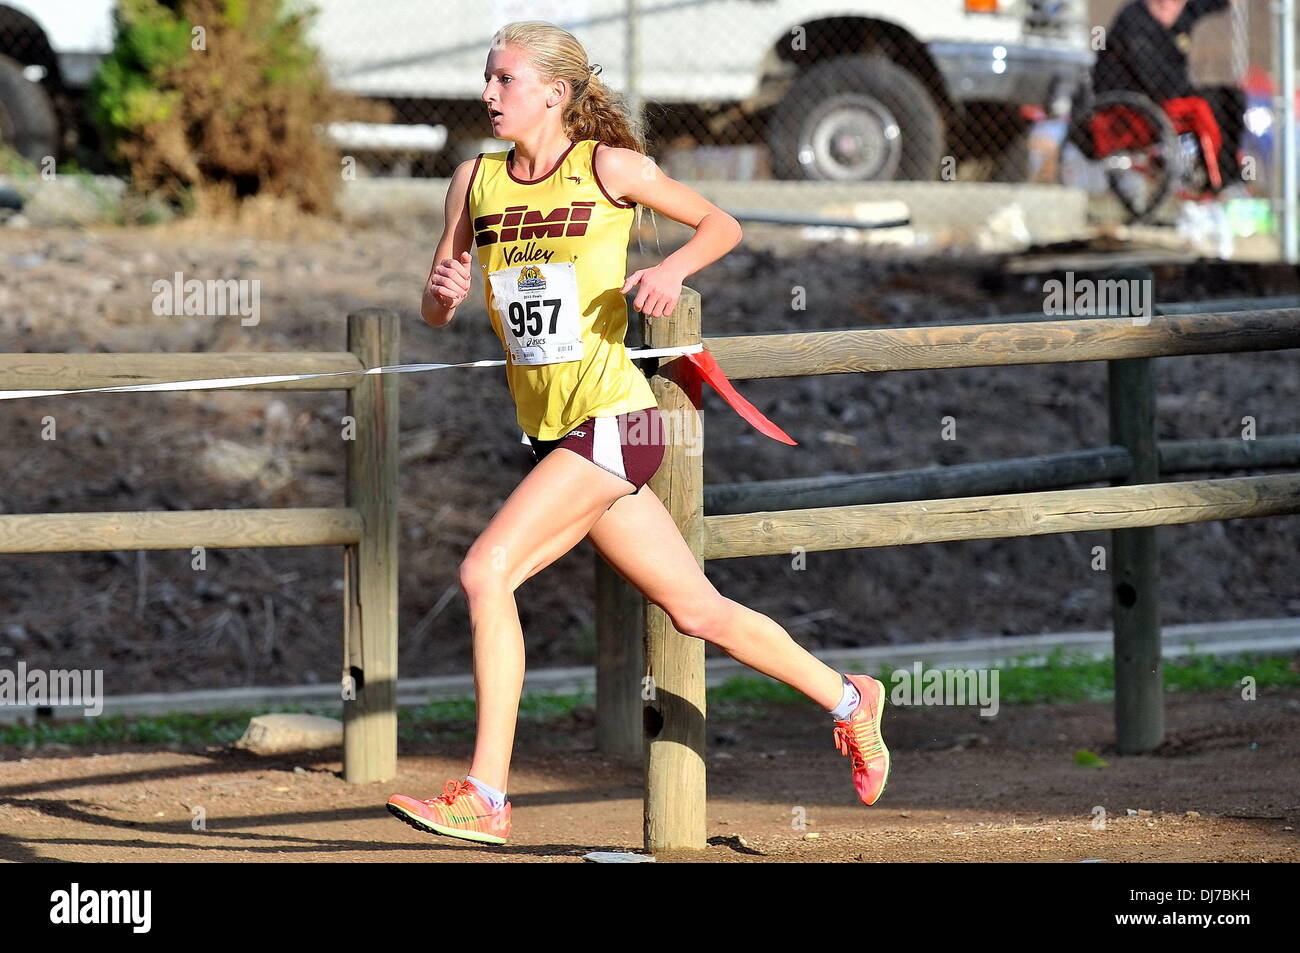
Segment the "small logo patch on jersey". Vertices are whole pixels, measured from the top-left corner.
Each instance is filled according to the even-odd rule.
[[[579,430],[575,430],[570,432],[569,436],[585,437],[587,432]]]
[[[577,184],[581,184],[581,177],[576,175],[572,176],[567,176],[564,178],[571,180]]]
[[[517,287],[520,291],[529,290],[544,290],[546,286],[546,280],[538,266],[534,265],[526,265],[521,268],[517,282]]]

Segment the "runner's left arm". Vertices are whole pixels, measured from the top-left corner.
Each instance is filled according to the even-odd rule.
[[[613,198],[636,202],[696,230],[691,239],[653,268],[640,270],[629,277],[620,292],[626,294],[631,287],[640,286],[632,307],[648,316],[664,316],[674,309],[685,278],[719,259],[738,244],[744,234],[736,219],[696,191],[664,174],[652,158],[628,148],[600,148],[597,153],[597,173]]]

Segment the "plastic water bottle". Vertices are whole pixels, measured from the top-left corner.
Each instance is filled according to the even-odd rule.
[[[1228,216],[1224,203],[1219,201],[1212,201],[1208,203],[1210,214],[1211,230],[1217,249],[1217,254],[1220,259],[1227,260],[1232,258],[1234,247],[1234,234],[1232,224]]]
[[[1176,227],[1177,234],[1193,248],[1204,255],[1212,255],[1224,260],[1232,258],[1234,245],[1233,238],[1233,228],[1223,203],[1217,201],[1197,202],[1189,201],[1182,204]]]

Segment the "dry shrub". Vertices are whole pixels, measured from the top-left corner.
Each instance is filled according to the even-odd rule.
[[[95,118],[127,170],[135,188],[156,193],[204,217],[238,218],[241,205],[251,196],[281,200],[273,205],[312,214],[335,214],[335,192],[341,181],[339,152],[316,131],[334,120],[388,121],[392,117],[390,107],[332,90],[316,52],[305,39],[310,14],[287,13],[281,0],[121,0],[115,49],[100,69],[92,92]]]

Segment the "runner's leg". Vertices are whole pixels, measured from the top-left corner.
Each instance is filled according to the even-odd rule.
[[[616,502],[592,525],[587,537],[599,553],[622,576],[668,614],[679,632],[714,643],[733,658],[792,687],[828,710],[838,704],[843,694],[842,675],[797,644],[781,626],[772,619],[721,595],[704,574],[668,511],[647,486],[638,492]]]
[[[473,544],[460,565],[460,582],[469,606],[473,636],[477,737],[470,775],[502,791],[506,786],[524,672],[524,644],[514,593],[522,582],[563,555],[585,536],[593,523],[620,497],[631,492],[633,485],[568,449],[560,446],[543,457],[519,484]]]

